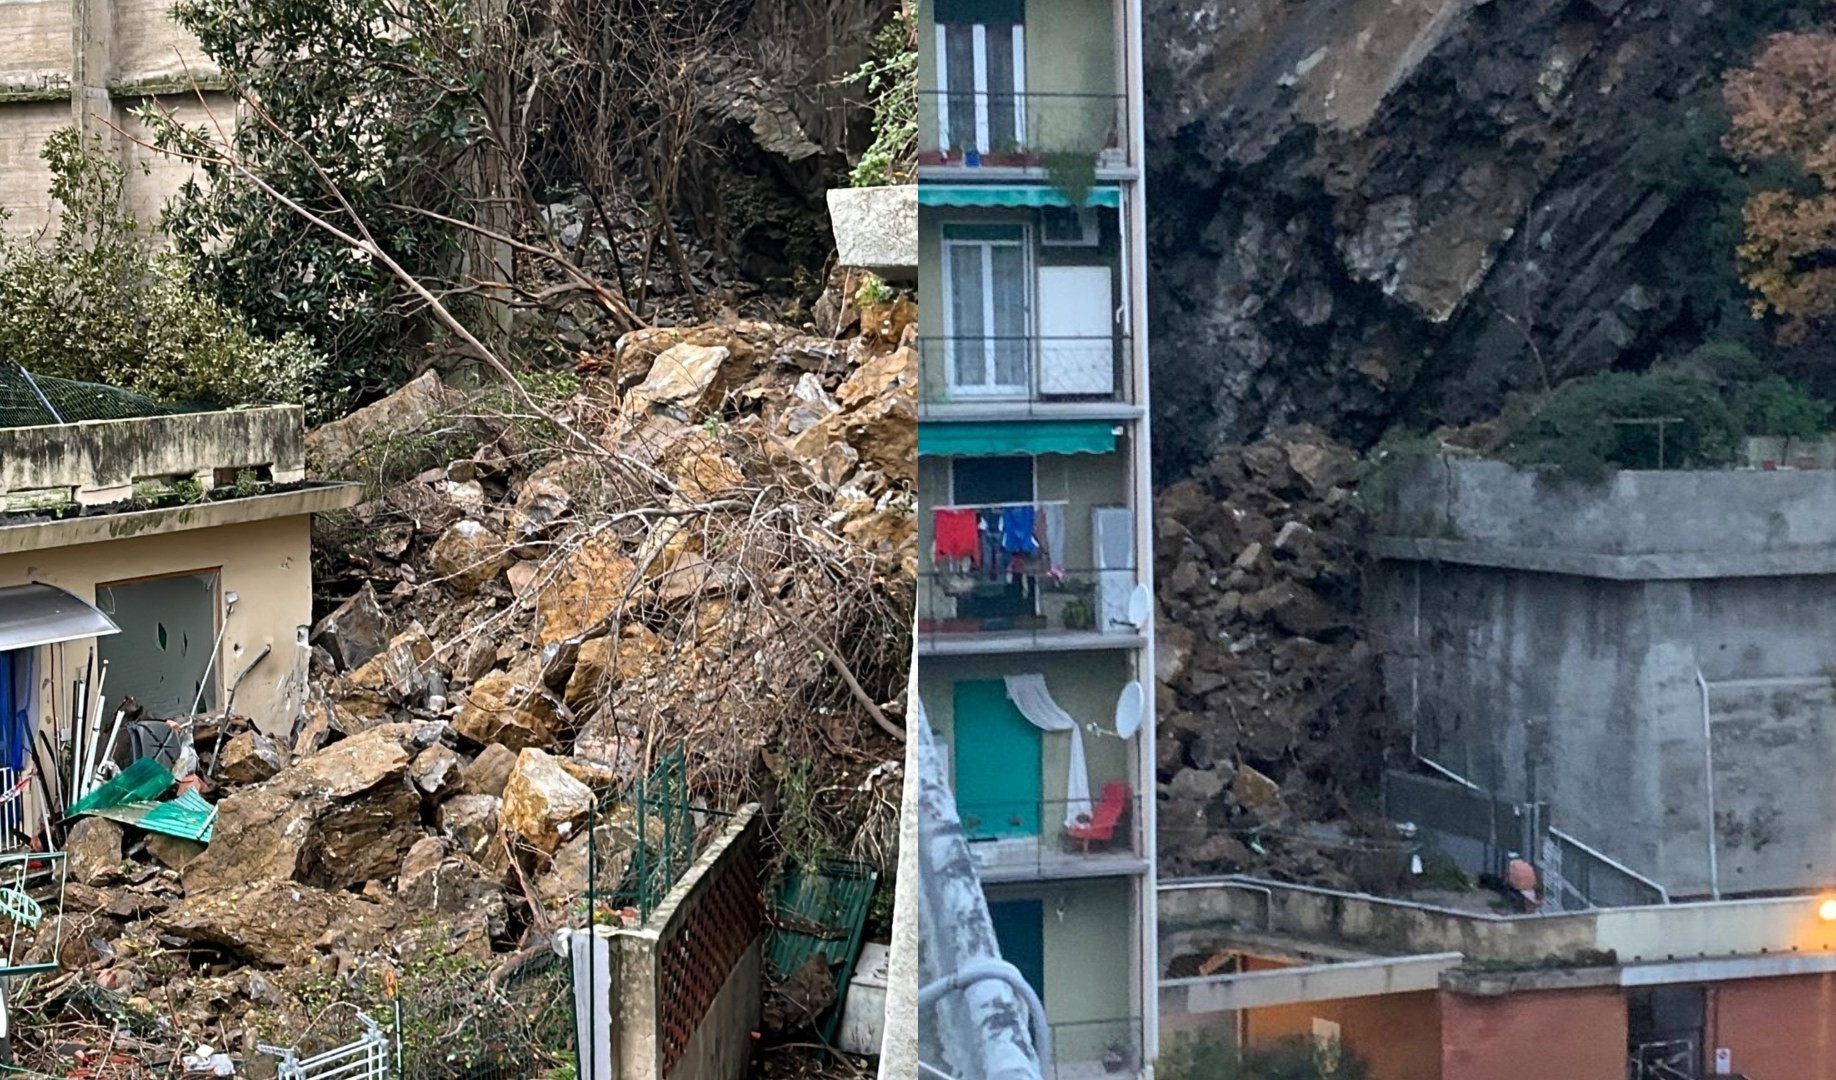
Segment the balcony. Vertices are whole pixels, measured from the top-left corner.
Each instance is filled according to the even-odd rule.
[[[1142,629],[1127,621],[1127,604],[1139,578],[1131,565],[1118,569],[1003,572],[991,577],[986,570],[920,572],[918,633],[921,652],[929,653],[985,653],[1142,647],[1145,643]]]
[[[1065,800],[958,802],[958,812],[982,881],[992,883],[1140,874],[1147,870],[1140,826],[1140,796],[1123,783],[1094,784],[1088,813],[1080,814],[1077,826],[1066,825],[1068,804]]]
[[[1101,94],[955,90],[932,90],[919,93],[920,169],[1045,169],[1123,168],[1130,164],[1126,101],[1120,94]]]
[[[1128,414],[1134,401],[1133,351],[1128,338],[1103,336],[938,337],[920,337],[920,419],[1101,416],[1106,418]]]
[[[1051,1033],[1051,1060],[1044,1071],[1044,1080],[1112,1080],[1115,1076],[1138,1076],[1144,1066],[1140,1017],[1123,1017],[1112,1019],[1054,1023],[1049,1025]]]

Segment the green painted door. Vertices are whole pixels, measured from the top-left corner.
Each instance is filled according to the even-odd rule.
[[[1040,835],[1041,734],[1008,699],[1002,680],[958,682],[954,689],[954,739],[951,751],[958,811],[970,839]]]
[[[1043,922],[1043,901],[1036,899],[993,901],[989,903],[990,916],[1002,959],[1012,964],[1044,1003],[1045,997]]]

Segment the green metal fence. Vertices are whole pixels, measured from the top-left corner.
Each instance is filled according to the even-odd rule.
[[[766,953],[767,974],[778,982],[789,978],[814,955],[820,955],[836,981],[837,999],[820,1025],[823,1040],[832,1044],[845,1005],[846,995],[861,948],[863,932],[878,873],[867,864],[830,859],[814,869],[794,865],[783,877],[773,899]]]
[[[686,755],[681,746],[670,750],[652,771],[622,798],[616,796],[601,801],[590,816],[588,902],[596,920],[615,921],[612,912],[635,910],[639,922],[647,920],[698,855],[696,814],[690,807]]]

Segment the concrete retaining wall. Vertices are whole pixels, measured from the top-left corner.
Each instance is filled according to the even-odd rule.
[[[1621,472],[1597,488],[1562,484],[1496,462],[1436,459],[1398,476],[1378,523],[1368,607],[1378,639],[1385,642],[1389,696],[1421,754],[1510,801],[1548,803],[1550,823],[1679,895],[1729,895],[1815,886],[1836,878],[1836,794],[1821,780],[1836,769],[1836,472]]]
[[[75,501],[85,505],[102,505],[130,498],[137,484],[154,479],[192,477],[206,490],[214,486],[216,470],[267,467],[274,483],[287,484],[305,479],[303,411],[295,405],[262,408],[0,430],[0,507],[34,501]]]

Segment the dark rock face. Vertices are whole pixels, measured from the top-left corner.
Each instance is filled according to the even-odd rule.
[[[1367,444],[1395,421],[1464,423],[1494,413],[1507,393],[1615,367],[1639,366],[1696,346],[1740,306],[1731,255],[1738,233],[1738,182],[1719,150],[1721,72],[1750,60],[1755,42],[1813,7],[1790,0],[1403,0],[1148,0],[1147,27],[1152,335],[1159,470],[1169,480],[1208,460],[1217,446],[1244,443],[1281,424],[1316,422],[1341,438]]]

